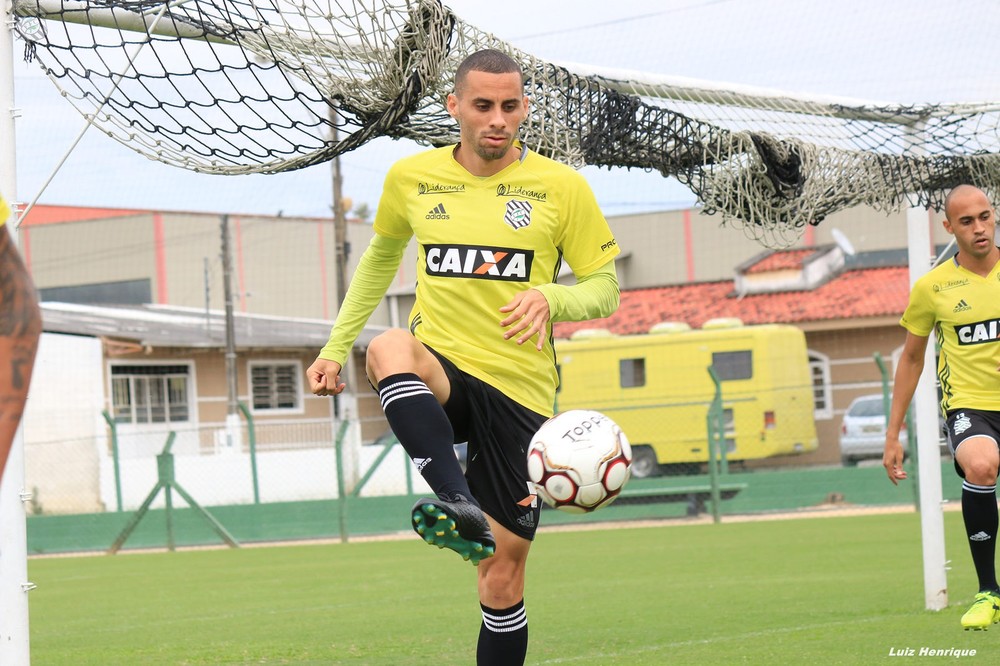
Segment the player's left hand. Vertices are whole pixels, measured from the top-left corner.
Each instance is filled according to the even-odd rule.
[[[500,312],[510,314],[499,322],[501,326],[508,329],[504,334],[504,339],[508,340],[517,336],[516,343],[520,345],[530,340],[533,336],[537,335],[536,349],[541,351],[543,347],[545,334],[550,316],[549,305],[543,294],[535,289],[528,289],[518,294],[508,303],[500,308]]]
[[[889,479],[894,485],[898,485],[898,481],[907,479],[907,473],[903,467],[904,455],[904,450],[897,436],[894,438],[887,435],[885,442],[883,458],[883,465],[886,470]]]

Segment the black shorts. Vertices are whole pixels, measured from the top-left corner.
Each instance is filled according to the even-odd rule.
[[[450,397],[444,408],[454,430],[456,443],[468,442],[466,477],[473,495],[486,513],[510,531],[528,540],[533,540],[539,520],[540,504],[527,475],[527,449],[534,434],[548,417],[530,410],[484,382],[462,371],[446,358],[429,348],[440,361],[450,382]]]
[[[946,431],[949,447],[953,455],[961,443],[967,439],[975,436],[991,438],[1000,447],[1000,412],[992,411],[962,408],[947,412]],[[956,460],[955,467],[959,475],[964,479],[964,474]]]

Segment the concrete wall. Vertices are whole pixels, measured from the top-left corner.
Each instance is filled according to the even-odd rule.
[[[31,387],[22,422],[22,431],[25,448],[25,488],[35,496],[29,504],[29,512],[82,512],[103,510],[96,482],[98,475],[98,458],[110,452],[105,422],[100,412],[104,409],[103,356],[101,342],[93,338],[45,333],[41,336]]]

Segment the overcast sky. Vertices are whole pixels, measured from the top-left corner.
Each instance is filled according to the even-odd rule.
[[[714,81],[876,101],[911,103],[1000,100],[1000,2],[993,0],[623,0],[596,2],[589,0],[507,0],[499,4],[473,0],[445,1],[463,21],[492,33],[520,49],[552,62],[573,62]],[[91,129],[41,196],[41,203],[257,214],[330,215],[330,166],[321,165],[287,174],[252,176],[205,176],[153,162]],[[28,202],[35,197],[83,126],[83,119],[41,74],[37,64],[20,61],[21,41],[15,41],[15,105],[22,110],[17,125],[18,199]],[[674,208],[694,203],[693,196],[679,184],[654,174],[589,168],[584,169],[607,215]],[[342,157],[344,195],[375,208],[386,169],[399,156],[422,148],[413,143],[378,140]]]

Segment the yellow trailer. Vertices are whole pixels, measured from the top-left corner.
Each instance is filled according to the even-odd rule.
[[[557,409],[596,409],[617,421],[633,445],[633,476],[642,477],[658,473],[662,467],[705,463],[708,458],[707,413],[716,388],[708,368],[712,366],[720,382],[725,424],[725,454],[728,461],[741,461],[817,450],[818,442],[815,428],[813,387],[804,333],[796,327],[779,324],[746,326],[736,319],[709,320],[700,330],[675,322],[657,325],[648,334],[619,336],[602,329],[586,329],[555,343],[561,384],[557,397]]]

